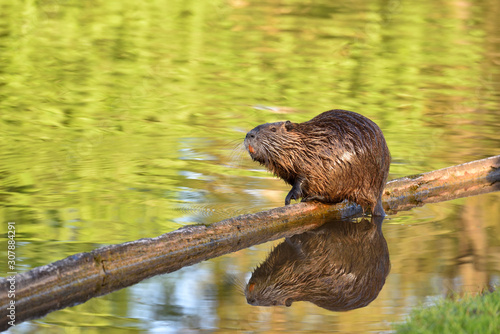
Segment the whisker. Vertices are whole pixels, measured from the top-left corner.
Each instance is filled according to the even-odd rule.
[[[236,287],[236,292],[240,295],[245,296],[245,292],[246,284],[243,279],[238,276],[234,275],[230,275],[228,274],[225,276],[225,280],[230,284],[235,287]]]

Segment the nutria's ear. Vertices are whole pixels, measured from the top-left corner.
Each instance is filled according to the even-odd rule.
[[[287,131],[288,131],[292,130],[295,126],[291,121],[287,120],[285,123],[285,127]]]

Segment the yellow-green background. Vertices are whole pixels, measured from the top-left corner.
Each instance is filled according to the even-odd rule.
[[[327,109],[340,108],[360,112],[380,124],[392,153],[391,178],[423,172],[500,153],[500,3],[496,0],[395,1],[265,0],[174,0],[128,1],[0,0],[0,256],[6,259],[7,221],[16,221],[18,272],[108,244],[156,236],[190,223],[209,223],[244,213],[255,212],[282,205],[288,188],[251,161],[241,145],[245,132],[263,122],[281,120],[304,121]],[[392,270],[381,296],[366,308],[345,313],[332,313],[301,302],[287,309],[250,307],[238,287],[272,247],[268,243],[162,276],[15,328],[15,333],[103,332],[205,330],[220,333],[239,331],[274,332],[297,330],[316,332],[360,332],[388,330],[391,322],[402,320],[411,307],[455,291],[473,291],[500,282],[500,197],[498,193],[432,205],[386,218],[384,229],[391,253]]]

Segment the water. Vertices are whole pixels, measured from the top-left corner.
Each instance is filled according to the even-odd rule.
[[[390,178],[423,172],[499,154],[500,142],[500,7],[497,1],[426,1],[415,4],[402,1],[356,1],[336,3],[329,1],[205,1],[155,0],[140,4],[129,1],[0,1],[0,218],[2,235],[6,235],[8,221],[16,221],[17,271],[23,272],[79,252],[165,233],[187,224],[215,222],[232,216],[282,206],[289,187],[264,171],[241,150],[245,132],[259,124],[279,120],[304,121],[327,109],[340,108],[360,112],[377,122],[385,134],[393,159]],[[144,281],[140,284],[15,327],[14,333],[138,331],[174,333],[183,330],[222,332],[233,331],[272,332],[297,331],[358,333],[388,331],[392,322],[402,321],[411,308],[419,304],[427,305],[452,292],[477,291],[500,281],[500,194],[496,193],[430,205],[388,217],[382,226],[390,251],[392,270],[379,297],[366,308],[342,313],[329,312],[307,303],[296,303],[290,308],[261,308],[248,305],[239,287],[278,241],[260,245]],[[0,239],[0,257],[7,258],[7,238]]]

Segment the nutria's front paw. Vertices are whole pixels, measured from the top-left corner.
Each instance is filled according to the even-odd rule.
[[[303,187],[304,179],[302,178],[297,178],[294,183],[291,190],[290,191],[286,197],[285,201],[285,205],[289,205],[291,200],[291,199],[298,200],[303,196]]]
[[[292,189],[288,194],[286,197],[285,201],[285,205],[289,205],[292,199],[295,200],[299,200],[301,196],[301,191],[295,188],[292,188]]]

